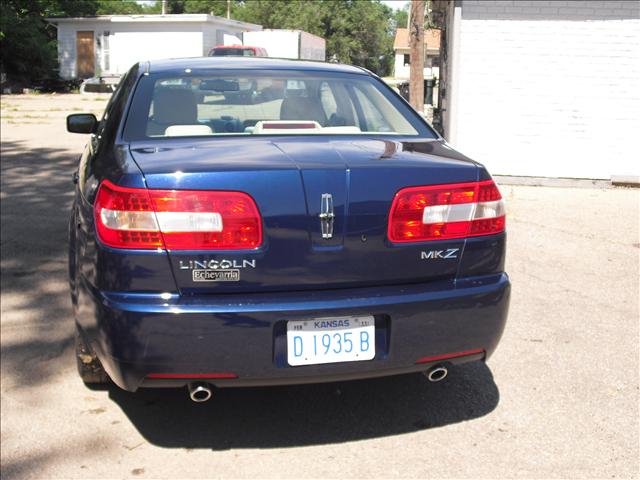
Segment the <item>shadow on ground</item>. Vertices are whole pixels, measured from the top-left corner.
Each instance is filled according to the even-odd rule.
[[[3,139],[1,169],[1,246],[2,333],[2,363],[3,381],[29,386],[49,382],[59,369],[54,359],[60,356],[72,344],[73,324],[67,277],[67,227],[74,189],[71,176],[77,165],[78,153],[62,148],[32,148],[27,141],[7,141]]]
[[[141,389],[134,393],[126,392],[115,386],[109,386],[109,396],[122,410],[147,441],[157,446],[221,450],[235,448],[276,448],[337,443],[408,433],[447,425],[484,416],[495,409],[499,401],[499,392],[488,367],[482,361],[452,367],[449,378],[437,384],[429,383],[421,373],[369,380],[326,384],[263,388],[219,389],[208,403],[196,404],[190,400],[186,389]]]

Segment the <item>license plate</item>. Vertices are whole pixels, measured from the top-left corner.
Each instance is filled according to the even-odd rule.
[[[290,366],[371,360],[375,357],[375,324],[373,316],[347,317],[333,317],[287,322],[287,336],[288,362]]]

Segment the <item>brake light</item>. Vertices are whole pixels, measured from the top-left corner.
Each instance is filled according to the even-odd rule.
[[[145,249],[166,248],[170,250],[205,250],[256,249],[262,242],[261,218],[255,203],[250,196],[241,192],[223,191],[175,190],[161,190],[121,187],[104,180],[100,186],[94,206],[97,235],[103,243],[116,248],[128,248]]]
[[[499,233],[505,230],[505,210],[503,200],[493,180],[479,182],[404,188],[397,193],[393,201],[388,222],[388,238],[393,242],[414,242],[450,239]]]

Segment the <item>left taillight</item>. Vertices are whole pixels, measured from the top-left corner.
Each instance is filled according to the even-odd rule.
[[[404,188],[397,193],[393,201],[388,222],[388,237],[390,241],[402,243],[461,238],[499,233],[505,230],[505,208],[500,192],[492,180],[487,181]]]
[[[170,250],[230,250],[258,248],[262,242],[261,216],[253,199],[247,193],[231,191],[167,190],[120,187],[106,180],[101,183],[94,206],[96,228],[99,239],[107,245],[115,248],[146,249],[166,248]]]

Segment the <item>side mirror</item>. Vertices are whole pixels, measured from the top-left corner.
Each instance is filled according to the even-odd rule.
[[[74,114],[68,115],[66,120],[67,126],[67,131],[73,133],[77,133],[86,134],[95,133],[97,127],[98,121],[94,114],[82,113],[84,114]]]

